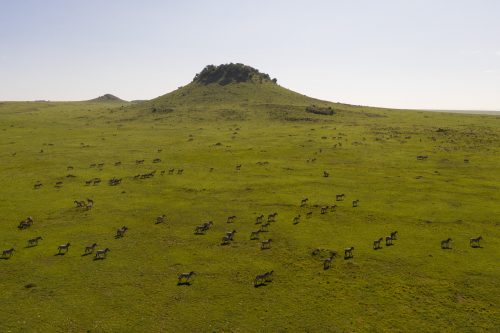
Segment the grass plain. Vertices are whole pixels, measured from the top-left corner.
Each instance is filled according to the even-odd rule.
[[[498,332],[500,328],[500,117],[370,108],[314,100],[267,82],[260,84],[249,82],[223,86],[190,84],[158,99],[135,105],[119,102],[0,102],[0,249],[16,248],[12,258],[0,260],[0,331],[5,332],[296,332]],[[260,250],[260,242],[249,239],[257,215],[278,212],[278,218],[260,239],[273,238],[270,250]],[[315,248],[336,249],[341,255],[347,246],[355,246],[353,259],[336,258],[330,270],[323,270],[322,257],[310,254]],[[93,256],[82,256],[84,246],[96,242],[112,250],[105,260],[93,260]],[[393,246],[372,250],[373,240],[396,230],[400,233]],[[312,104],[333,107],[337,114],[328,116],[305,113],[304,108]],[[262,287],[253,287],[254,275],[274,269],[274,281]],[[190,286],[177,286],[177,273],[195,271],[197,275]],[[194,226],[211,219],[215,226],[204,235],[194,235]],[[75,208],[72,201],[92,198],[96,205],[89,211]],[[233,228],[238,232],[231,245],[220,246],[220,238]],[[27,230],[18,230],[17,224],[30,215],[36,222]],[[125,224],[130,229],[124,238],[114,239],[115,230]],[[58,244],[72,243],[67,255],[56,256]],[[44,237],[36,247],[26,248],[26,240],[39,235]],[[470,248],[469,239],[483,235],[482,248]],[[338,204],[337,211],[321,215],[319,206]],[[441,239],[453,238],[451,251],[439,248]],[[158,170],[153,178],[138,180],[132,176]],[[98,176],[102,184],[88,187],[84,181]],[[106,181],[114,177],[123,179],[119,186],[109,186]],[[155,225],[153,219],[165,213],[168,221]],[[168,175],[169,168],[184,169],[183,175]],[[345,193],[345,201],[335,202],[336,193]],[[301,198],[310,198],[307,207],[300,207]],[[229,215],[237,215],[235,223],[225,223]],[[303,216],[299,224],[291,223],[296,214]],[[416,155],[428,155],[428,160],[418,161]],[[359,198],[359,207],[352,208],[351,201]],[[95,163],[105,163],[102,168],[89,167]],[[58,180],[64,182],[61,188],[53,187]],[[34,189],[37,180],[44,186]],[[312,210],[312,219],[304,218]]]

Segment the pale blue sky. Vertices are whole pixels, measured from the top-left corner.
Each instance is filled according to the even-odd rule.
[[[148,99],[161,95],[189,82],[206,64],[241,62],[268,73],[283,86],[307,95],[328,100],[367,105],[412,108],[500,110],[500,0],[332,0],[328,1],[258,0],[247,1],[227,0],[197,1],[109,0],[0,0],[0,100],[84,100],[109,92],[125,99]]]

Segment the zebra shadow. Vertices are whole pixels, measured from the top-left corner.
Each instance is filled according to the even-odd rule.
[[[268,284],[269,283],[261,282],[263,283],[255,284],[254,283],[254,288],[258,288],[267,286]]]
[[[185,285],[190,286],[191,284],[191,282],[179,282],[178,281],[177,286],[181,286]]]
[[[3,256],[4,257],[0,257],[1,260],[9,260],[10,258],[11,257],[7,257]]]
[[[65,253],[58,253],[54,254],[54,256],[63,256],[67,254]]]
[[[23,247],[26,248],[24,249],[35,247],[38,245],[27,245]]]
[[[85,253],[80,256],[83,257],[93,254],[91,253]]]
[[[106,258],[104,257],[95,257],[94,256],[93,261],[98,261],[103,260]]]
[[[483,247],[480,245],[473,245],[470,247],[474,248],[478,248],[482,249]]]

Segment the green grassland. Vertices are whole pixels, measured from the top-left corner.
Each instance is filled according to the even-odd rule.
[[[266,81],[219,84],[192,83],[158,99],[132,105],[122,101],[56,102],[0,102],[0,250],[15,247],[14,256],[0,261],[0,332],[419,332],[498,332],[500,328],[500,117],[382,109],[332,103],[311,99]],[[279,213],[262,239],[273,238],[270,250],[260,250],[260,242],[249,238],[259,214]],[[85,246],[96,242],[112,250],[104,261],[82,255]],[[374,240],[396,230],[400,233],[395,245],[376,251],[371,248]],[[323,255],[311,255],[315,248],[334,249],[340,253],[329,270],[323,270]],[[274,281],[256,289],[252,283],[255,275],[274,269]],[[313,104],[337,111],[331,116],[306,113],[305,108]],[[190,285],[177,286],[177,274],[192,271],[197,273]],[[215,225],[204,235],[194,235],[194,226],[213,219]],[[89,211],[75,208],[72,201],[92,198],[96,205]],[[235,228],[235,240],[228,246],[220,246],[221,236]],[[33,215],[34,225],[24,231],[17,228],[19,221]],[[72,244],[67,255],[57,256],[57,246],[68,242]],[[469,239],[483,235],[482,248],[470,248]],[[124,225],[130,228],[124,238],[114,239],[116,229]],[[354,259],[343,260],[343,249],[354,245]],[[441,239],[453,238],[451,251],[439,248]],[[338,204],[337,211],[320,214],[320,206]],[[26,248],[28,238],[43,236],[38,246]],[[85,186],[85,181],[95,177],[103,179],[100,185]],[[153,178],[140,180],[132,177],[157,170]],[[122,183],[111,187],[106,182],[113,177],[122,178]],[[168,221],[155,225],[154,219],[164,213]],[[183,175],[168,174],[169,168],[184,169]],[[335,202],[336,193],[345,193],[345,201]],[[309,198],[308,207],[300,207],[301,198]],[[303,217],[298,225],[291,222],[298,213]],[[229,215],[237,215],[235,223],[225,223]],[[418,161],[417,155],[428,155],[428,160]],[[351,207],[354,199],[359,199],[359,207]],[[101,169],[89,165],[104,162]],[[34,189],[37,180],[44,186]],[[312,219],[304,218],[312,210]]]

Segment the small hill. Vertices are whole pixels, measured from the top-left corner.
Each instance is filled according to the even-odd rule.
[[[271,76],[247,65],[230,63],[217,66],[211,65],[206,66],[200,73],[196,74],[192,82],[171,92],[146,102],[136,105],[137,108],[154,112],[169,112],[180,109],[201,109],[205,110],[229,108],[233,110],[240,109],[247,110],[252,107],[265,105],[296,106],[305,111],[305,107],[313,104],[329,106],[331,103],[308,97],[285,88],[277,84],[277,79],[271,79]]]
[[[128,102],[124,100],[123,100],[118,97],[111,94],[106,94],[90,100],[88,101],[91,102]]]

